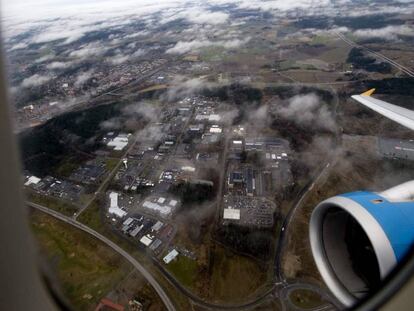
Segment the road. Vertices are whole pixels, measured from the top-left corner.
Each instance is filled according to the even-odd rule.
[[[355,47],[363,49],[377,57],[388,63],[406,74],[411,77],[414,77],[414,71],[402,65],[380,53],[372,50],[364,46],[360,45],[346,37],[342,34],[338,32],[334,32],[338,37],[349,45],[353,47]]]
[[[27,205],[51,216],[57,219],[75,227],[91,235],[104,243],[126,259],[139,271],[154,288],[159,296],[162,300],[169,311],[176,309],[167,295],[159,284],[154,278],[137,260],[124,250],[109,239],[83,224],[71,218],[61,214],[44,206],[31,202],[27,202]],[[246,303],[231,305],[216,304],[207,302],[195,295],[183,286],[168,272],[161,266],[159,262],[152,259],[153,263],[160,269],[160,271],[174,287],[180,291],[195,304],[211,309],[226,310],[240,310],[260,305],[269,295],[273,293],[275,286],[273,286],[267,290],[258,297]]]
[[[285,286],[279,291],[279,298],[283,301],[287,301],[286,305],[282,305],[282,310],[303,310],[299,308],[292,303],[289,297],[292,292],[296,290],[308,290],[316,293],[320,295],[323,300],[328,301],[332,303],[332,305],[327,304],[319,306],[315,308],[309,310],[313,311],[332,310],[337,310],[334,308],[340,309],[342,306],[332,299],[331,295],[326,293],[319,287],[312,284],[307,284],[299,281],[295,281]],[[285,308],[287,304],[288,308]]]
[[[293,206],[289,211],[282,224],[281,231],[280,230],[279,240],[276,252],[275,261],[275,282],[286,282],[281,266],[282,256],[285,247],[287,242],[286,235],[287,230],[297,210],[301,205],[306,196],[327,172],[330,166],[330,163],[327,163],[319,174],[304,187],[297,196],[297,200]]]
[[[136,144],[138,140],[139,137],[136,132],[133,136],[133,141],[129,146],[125,152],[119,159],[118,163],[115,166],[100,185],[98,189],[97,189],[92,197],[84,205],[79,211],[80,212],[75,213],[73,217],[75,220],[95,201],[98,195],[102,193],[103,190],[105,190],[107,185],[114,177],[119,168],[122,164],[124,159]]]
[[[150,273],[133,257],[128,253],[109,239],[90,228],[75,220],[43,206],[33,203],[27,202],[28,205],[66,223],[71,225],[91,235],[99,240],[105,244],[116,252],[122,256],[136,268],[153,287],[169,311],[174,311],[176,310],[173,304],[168,296],[163,289]]]

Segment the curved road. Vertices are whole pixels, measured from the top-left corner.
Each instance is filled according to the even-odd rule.
[[[137,260],[124,250],[113,242],[107,238],[92,229],[73,219],[69,217],[63,215],[50,209],[40,205],[31,202],[27,202],[27,206],[28,205],[49,215],[60,220],[77,228],[93,236],[111,248],[122,256],[132,264],[145,278],[153,287],[169,311],[174,311],[176,310],[173,304],[165,292],[162,288],[154,278]]]
[[[172,302],[162,288],[154,278],[137,260],[124,250],[109,239],[83,224],[73,219],[41,205],[30,202],[26,202],[27,205],[79,229],[91,235],[107,245],[122,256],[132,264],[146,279],[154,288],[162,300],[169,311],[174,311],[176,310]],[[185,288],[170,274],[162,267],[161,267],[157,261],[153,260],[153,262],[161,271],[167,279],[169,281],[179,290],[194,303],[201,306],[214,309],[225,310],[239,310],[249,308],[261,304],[263,300],[273,293],[275,286],[273,286],[260,295],[260,296],[249,302],[235,305],[223,305],[207,302],[195,295]]]

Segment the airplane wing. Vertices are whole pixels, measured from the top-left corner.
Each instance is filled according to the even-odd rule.
[[[376,99],[370,96],[374,93],[375,89],[372,89],[359,95],[353,95],[352,98],[360,103],[373,110],[394,121],[414,131],[414,111],[398,106]]]

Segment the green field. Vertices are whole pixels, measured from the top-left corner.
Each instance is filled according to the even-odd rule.
[[[180,255],[177,259],[167,265],[167,269],[177,278],[180,283],[189,288],[192,289],[196,280],[198,267],[197,266],[197,262],[187,257]]]
[[[39,212],[33,212],[31,219],[33,231],[38,242],[41,253],[44,255],[54,275],[55,275],[61,291],[75,309],[84,310],[90,310],[94,308],[100,300],[130,272],[132,268],[124,259],[104,245],[88,235],[61,222]]]
[[[258,263],[248,257],[237,255],[227,250],[220,246],[216,246],[212,252],[213,262],[211,273],[210,288],[210,295],[212,299],[236,303],[237,302],[244,302],[249,298],[254,297],[256,292],[263,286],[266,284],[266,273]]]
[[[55,198],[48,196],[38,194],[33,192],[29,190],[30,191],[26,191],[25,195],[27,200],[34,203],[45,206],[61,213],[68,216],[72,216],[74,213],[78,211],[78,207],[68,202]]]
[[[322,305],[324,302],[319,294],[316,293],[310,290],[302,289],[299,289],[292,291],[289,296],[290,299],[293,304],[297,307],[304,309],[312,309]]]

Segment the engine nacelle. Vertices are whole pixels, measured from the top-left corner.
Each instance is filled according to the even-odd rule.
[[[310,240],[312,252],[319,271],[326,284],[335,296],[346,306],[352,306],[357,300],[378,287],[381,282],[409,250],[414,240],[414,180],[390,189],[381,193],[365,192],[355,192],[332,197],[319,204],[312,213],[310,224]]]

